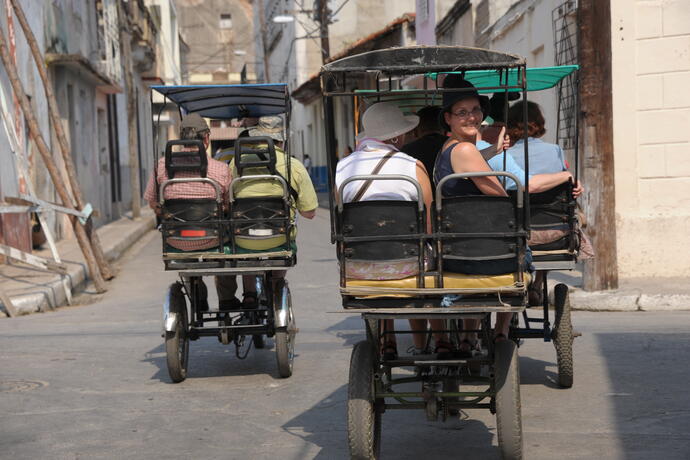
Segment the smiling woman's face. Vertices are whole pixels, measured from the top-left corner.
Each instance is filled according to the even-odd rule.
[[[483,117],[481,106],[478,98],[474,97],[470,97],[457,102],[451,107],[451,111],[444,113],[446,123],[450,126],[453,136],[461,140],[475,143]]]

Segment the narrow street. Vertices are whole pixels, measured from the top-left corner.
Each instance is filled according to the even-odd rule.
[[[0,458],[16,459],[76,458],[347,459],[346,408],[348,365],[352,345],[364,337],[360,318],[340,312],[334,249],[328,242],[328,214],[322,209],[314,221],[300,220],[298,267],[288,272],[299,329],[294,376],[285,380],[278,378],[273,347],[252,351],[244,362],[235,358],[234,349],[208,337],[191,343],[189,378],[180,384],[172,384],[167,373],[161,331],[161,305],[165,290],[176,274],[162,271],[158,232],[150,232],[121,260],[120,273],[104,296],[88,296],[94,303],[48,313],[0,320]],[[690,396],[687,390],[687,357],[690,353],[690,312],[576,313],[574,317],[575,328],[584,334],[575,344],[575,386],[568,391],[555,387],[555,354],[552,345],[534,339],[521,346],[522,410],[526,459],[577,458],[662,459],[687,459],[690,454]],[[427,422],[422,412],[390,411],[383,416],[383,459],[499,459],[494,418],[486,411],[470,411],[449,422]]]

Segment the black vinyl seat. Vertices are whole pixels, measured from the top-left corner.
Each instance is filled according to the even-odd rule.
[[[164,252],[175,249],[171,242],[177,243],[214,240],[219,252],[223,252],[223,243],[226,239],[223,221],[226,217],[223,208],[221,186],[215,181],[207,177],[208,158],[203,143],[198,140],[173,140],[166,143],[165,158],[165,166],[168,179],[160,184],[159,197],[161,208],[161,227]],[[210,186],[215,192],[215,198],[185,198],[165,199],[165,189],[170,186],[182,183],[195,184]],[[176,173],[182,171],[197,173],[198,177],[175,178]],[[180,151],[175,149],[181,147]]]
[[[444,271],[476,275],[495,275],[509,273],[516,273],[525,269],[525,233],[520,231],[519,223],[522,218],[515,202],[515,198],[483,195],[469,195],[465,196],[444,198],[437,219],[437,232],[440,245],[439,251]]]
[[[285,177],[278,171],[276,151],[273,138],[264,136],[238,138],[235,147],[235,165],[239,176],[233,179],[228,229],[234,251],[243,244],[237,239],[258,241],[283,237],[282,249],[289,251],[292,249],[292,243],[294,224],[291,210],[292,204],[291,198],[296,200],[297,195],[292,188],[289,170]],[[277,183],[282,191],[280,195],[242,197],[235,196],[235,187],[241,184],[249,186],[260,183]]]
[[[352,203],[345,203],[340,217],[343,240],[340,253],[345,259],[361,261],[375,261],[411,259],[417,259],[420,254],[420,239],[424,237],[424,217],[420,215],[417,202],[407,201],[393,201],[374,200]]]

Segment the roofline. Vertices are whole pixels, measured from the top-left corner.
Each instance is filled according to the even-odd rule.
[[[415,23],[416,13],[406,13],[389,23],[381,29],[370,34],[358,40],[348,47],[336,54],[326,59],[325,64],[338,60],[353,54],[356,49],[371,41],[381,37],[392,31],[397,27],[405,23]],[[313,74],[304,82],[292,92],[292,97],[301,102],[300,99],[300,92],[305,90],[309,86],[319,79],[320,69],[319,71]]]

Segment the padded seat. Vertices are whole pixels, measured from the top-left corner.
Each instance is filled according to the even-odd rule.
[[[446,289],[487,290],[504,290],[523,291],[531,281],[531,276],[526,271],[523,275],[524,283],[518,283],[517,273],[511,273],[499,275],[470,275],[454,273],[444,273],[444,286],[441,291]],[[368,298],[385,297],[394,297],[401,298],[414,296],[412,293],[395,293],[394,290],[417,290],[417,276],[412,276],[403,279],[393,280],[347,280],[346,287],[340,289],[346,291],[352,288],[363,288],[389,290],[393,292],[376,294],[370,293],[362,294]],[[422,291],[428,290],[428,294],[443,294],[433,291],[436,287],[436,277],[428,274],[425,278],[425,287]]]

